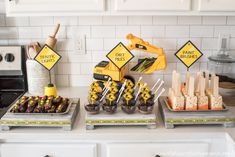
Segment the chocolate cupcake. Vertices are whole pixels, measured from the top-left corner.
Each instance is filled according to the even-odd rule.
[[[136,105],[136,101],[134,100],[134,96],[130,93],[125,93],[123,96],[123,103],[121,105],[122,111],[128,114],[131,114],[135,112],[136,108],[135,103]]]
[[[106,112],[112,114],[116,112],[117,108],[116,96],[112,93],[109,93],[106,97],[105,102],[102,106],[102,109]]]
[[[150,95],[152,94],[148,92],[144,92],[140,95],[138,109],[140,113],[148,114],[152,113],[154,106],[154,99],[153,97],[155,96]]]
[[[96,93],[90,93],[90,95],[88,97],[88,101],[89,103],[85,105],[85,109],[88,113],[93,114],[98,114],[100,110],[99,101],[98,102],[99,98]]]

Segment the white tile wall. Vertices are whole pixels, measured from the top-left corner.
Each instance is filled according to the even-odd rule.
[[[28,44],[33,41],[37,41],[44,42],[53,30],[53,26],[57,23],[62,24],[58,36],[57,50],[63,58],[56,67],[56,80],[58,86],[87,86],[92,80],[92,71],[95,64],[102,60],[107,60],[106,55],[113,47],[121,41],[125,44],[129,43],[125,38],[128,33],[132,33],[150,42],[159,47],[163,47],[166,53],[168,64],[166,71],[160,71],[156,72],[151,75],[143,75],[150,85],[158,78],[163,78],[168,86],[170,83],[172,70],[176,69],[185,74],[186,69],[182,63],[175,58],[174,54],[186,41],[191,40],[204,53],[203,57],[189,70],[195,72],[199,70],[205,70],[207,67],[207,57],[216,52],[218,46],[217,38],[220,33],[231,34],[230,47],[232,54],[235,52],[235,18],[223,16],[218,17],[196,16],[129,16],[107,16],[103,17],[99,16],[65,17],[6,17],[3,12],[0,16],[0,45]],[[74,39],[80,35],[86,35],[86,54],[79,54],[74,51]],[[135,51],[132,52],[138,56],[130,62],[127,69],[131,69],[137,61],[138,57],[146,56],[148,54]],[[127,73],[132,75],[137,79],[141,74],[128,71]]]

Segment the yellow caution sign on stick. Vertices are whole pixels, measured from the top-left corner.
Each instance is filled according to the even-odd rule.
[[[120,69],[124,66],[133,58],[134,58],[134,56],[121,42],[113,48],[106,56],[118,69]]]
[[[175,54],[176,57],[188,68],[194,64],[200,57],[202,57],[203,54],[202,53],[191,41],[189,41],[179,49]]]
[[[35,58],[35,60],[43,66],[48,70],[50,71],[54,66],[61,58],[61,56],[51,48],[47,45],[44,45],[44,46],[41,50],[37,55]]]

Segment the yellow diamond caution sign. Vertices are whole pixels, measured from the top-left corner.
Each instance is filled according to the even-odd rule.
[[[46,69],[51,70],[58,61],[60,60],[61,56],[58,54],[51,48],[48,45],[44,45],[44,46],[41,50],[37,55],[35,58],[35,60],[45,67]]]
[[[188,68],[192,65],[203,55],[201,51],[190,41],[189,41],[179,49],[175,54],[176,57]]]
[[[116,67],[120,69],[124,66],[133,58],[134,58],[134,56],[125,46],[125,45],[120,42],[120,43],[115,46],[106,56]]]

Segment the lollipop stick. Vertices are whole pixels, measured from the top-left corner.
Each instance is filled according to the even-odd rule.
[[[109,82],[105,90],[102,94],[103,96],[104,94],[109,88],[108,87],[110,86],[111,82]]]
[[[151,90],[151,91],[154,90],[154,89],[159,82],[160,80],[159,78],[153,86]]]
[[[146,83],[142,86],[140,86],[140,87],[135,98],[135,102],[136,101],[141,91],[142,87],[144,87],[148,84]]]
[[[107,89],[100,100],[100,102],[104,99],[109,90],[109,88],[107,88]]]
[[[154,101],[154,103],[156,103],[158,99],[163,93],[164,91],[165,93],[165,89],[163,88]]]
[[[126,85],[127,79],[126,79],[123,84],[120,90],[119,91],[120,94],[122,88],[123,89],[124,89]]]
[[[106,83],[104,89],[103,87],[103,91],[105,91],[107,87],[108,87],[111,80],[111,78],[109,77],[107,82]]]
[[[138,83],[142,80],[142,76],[140,77],[139,78],[135,86],[134,85],[134,89],[136,89]]]
[[[119,89],[119,93],[120,93],[118,97],[117,102],[118,103],[125,88],[126,84],[126,79],[122,86],[120,90]]]
[[[164,83],[163,79],[160,84],[154,93],[155,95]]]

